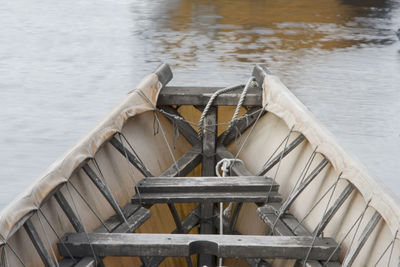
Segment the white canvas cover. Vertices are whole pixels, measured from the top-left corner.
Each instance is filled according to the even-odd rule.
[[[334,137],[276,76],[267,74],[264,79],[263,86],[263,104],[266,110],[273,113],[285,121],[290,130],[293,126],[293,130],[303,134],[316,151],[322,154],[327,158],[338,173],[342,173],[341,177],[346,179],[354,185],[362,195],[367,203],[381,214],[394,235],[400,227],[400,210],[398,205],[399,201],[391,194],[389,190],[385,189],[382,183],[373,178],[368,172],[362,163],[343,149],[338,143]]]
[[[85,160],[93,157],[105,141],[121,130],[124,124],[128,119],[137,115],[153,109],[156,104],[157,98],[162,85],[155,73],[152,73],[144,78],[139,85],[126,96],[121,103],[116,106],[98,125],[68,151],[55,162],[30,186],[15,199],[4,209],[0,212],[0,244],[3,244],[13,233],[28,214],[37,210],[45,199],[48,194],[61,184],[65,183],[71,176],[74,170],[82,164]]]

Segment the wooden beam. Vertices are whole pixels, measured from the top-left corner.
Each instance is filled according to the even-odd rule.
[[[87,256],[92,253],[91,246],[97,254],[103,257],[108,256],[157,256],[186,257],[193,254],[202,253],[214,255],[224,258],[272,258],[295,259],[304,259],[306,256],[312,243],[314,243],[313,248],[309,256],[309,260],[327,260],[333,252],[333,260],[337,260],[339,255],[334,240],[330,238],[316,238],[314,242],[312,236],[305,237],[249,236],[225,235],[198,235],[176,234],[105,234],[89,233],[90,244],[85,233],[78,233],[76,234],[68,234],[63,237],[65,247],[59,245],[59,250],[61,255],[67,255],[66,247],[74,256],[81,257]]]
[[[200,144],[195,144],[192,148],[176,161],[178,167],[174,164],[173,164],[159,176],[164,177],[168,177],[185,176],[190,173],[193,169],[199,165],[202,160],[202,154],[201,156],[202,150]]]
[[[355,187],[354,186],[353,184],[349,183],[346,187],[332,206],[331,206],[322,219],[320,223],[316,228],[313,233],[314,235],[316,232],[316,236],[320,236],[323,231],[332,218],[336,213],[341,206],[353,191]]]
[[[347,255],[342,264],[343,267],[348,267],[352,266],[353,263],[362,248],[372,232],[373,231],[380,220],[381,219],[381,215],[376,211],[375,212],[371,219],[366,226],[363,231],[357,242],[353,247],[349,248],[351,250],[350,251]]]
[[[84,232],[84,228],[82,224],[78,218],[75,214],[73,210],[64,196],[60,191],[57,191],[54,196],[57,202],[61,208],[64,212],[68,219],[72,225],[76,232]]]
[[[239,194],[242,192],[278,191],[279,186],[272,178],[255,176],[246,176],[238,177],[234,176],[232,177],[219,178],[213,177],[161,177],[143,178],[138,184],[138,190],[142,193],[203,193],[226,192],[236,192]]]
[[[154,72],[158,77],[159,82],[161,83],[163,87],[173,78],[173,74],[169,65],[165,63],[161,63]]]
[[[262,87],[263,85],[264,80],[266,76],[271,74],[271,73],[268,69],[266,64],[257,64],[254,68],[252,74],[256,79],[257,83],[260,86],[258,87]]]
[[[226,146],[232,142],[236,137],[237,133],[237,129],[238,130],[240,134],[241,134],[251,126],[257,119],[260,116],[260,117],[262,116],[267,113],[264,109],[263,111],[260,107],[254,107],[249,110],[248,110],[244,116],[248,116],[247,119],[243,119],[236,121],[230,131],[228,131],[228,129],[218,137],[217,142],[219,144]],[[261,116],[260,115],[260,111],[262,113],[261,115]]]
[[[288,210],[293,203],[301,193],[313,180],[324,168],[329,162],[325,157],[318,165],[310,174],[298,187],[288,198],[282,205],[281,210],[281,212],[284,212]]]
[[[157,106],[164,105],[192,105],[205,106],[208,102],[211,96],[218,90],[222,89],[224,87],[195,87],[173,86],[168,86],[161,90],[157,102]],[[222,94],[215,99],[212,106],[236,106],[238,102],[241,95],[244,85],[236,90],[235,90]],[[243,106],[262,106],[262,96],[260,88],[250,88],[243,103]]]
[[[241,176],[254,176],[246,167],[243,162],[239,161],[237,161],[232,164],[231,169],[232,175]],[[218,145],[216,152],[217,157],[217,161],[219,161],[222,159],[226,158],[231,159],[235,158],[233,154],[229,151],[222,145]]]
[[[168,206],[172,216],[173,216],[174,221],[176,225],[176,230],[177,228],[178,233],[182,233],[183,231],[183,226],[181,221],[179,217],[179,215],[176,209],[174,204],[172,203],[168,203]]]
[[[82,168],[84,171],[94,184],[99,190],[117,214],[120,216],[121,220],[124,220],[124,215],[122,212],[121,208],[115,199],[108,187],[96,174],[87,163]]]
[[[40,237],[31,221],[27,220],[24,225],[24,227],[28,235],[36,249],[43,263],[46,267],[54,267],[56,266],[53,261],[53,260],[50,255],[45,246],[41,240]]]
[[[147,168],[137,157],[126,148],[124,146],[115,136],[110,139],[110,143],[124,156],[122,157],[127,157],[130,163],[136,167],[145,177],[151,177],[153,176],[149,170]]]
[[[198,135],[191,125],[185,121],[181,120],[177,120],[168,116],[164,114],[166,118],[170,120],[173,124],[174,119],[179,130],[189,143],[193,144],[191,145],[193,146],[200,143],[201,141]],[[176,109],[170,106],[160,106],[159,108],[170,114],[171,114],[179,118],[183,118]]]
[[[273,158],[270,162],[263,166],[263,168],[256,174],[259,176],[265,175],[269,170],[273,168],[276,164],[286,156],[295,148],[306,139],[305,138],[301,133],[297,138],[288,145],[283,151]]]
[[[265,205],[257,209],[257,212],[260,217],[264,222],[266,224],[270,227],[271,230],[274,235],[285,236],[292,236],[293,234],[291,230],[287,227],[287,225],[282,222],[278,217],[275,209],[270,205]]]
[[[277,192],[253,191],[248,192],[229,192],[185,193],[140,193],[142,203],[145,205],[149,204],[168,203],[197,203],[197,202],[209,204],[223,202],[237,202],[274,203],[282,201],[282,196]],[[132,199],[132,203],[138,204],[140,201],[139,197],[136,194]],[[204,216],[204,218],[208,218],[214,216],[212,215],[208,216]]]
[[[204,128],[202,143],[202,151],[203,155],[202,160],[202,176],[216,176],[215,171],[216,159],[215,154],[216,150],[217,126],[218,118],[217,120],[218,111],[218,107],[213,106],[209,110],[207,115],[205,117],[203,130]],[[215,229],[212,220],[208,220],[213,216],[214,204],[216,202],[211,202],[207,201],[207,203],[200,203],[201,211],[201,218],[203,219],[200,225],[200,234],[211,234],[215,233]],[[198,266],[201,267],[203,266],[214,267],[216,263],[216,258],[210,255],[204,253],[200,253],[198,261]],[[210,200],[210,194],[208,193],[203,195],[202,200]],[[194,197],[193,195],[188,197]]]

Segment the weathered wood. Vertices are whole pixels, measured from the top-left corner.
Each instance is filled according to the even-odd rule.
[[[177,165],[177,167],[174,162],[167,170],[166,170],[159,176],[164,177],[168,177],[185,176],[189,173],[196,167],[199,165],[202,159],[202,154],[201,156],[202,150],[199,144],[195,144],[192,148],[176,161]]]
[[[68,234],[63,237],[65,247],[58,245],[61,256],[67,254],[66,248],[68,248],[73,255],[79,257],[90,255],[91,251],[90,244],[98,255],[103,256],[157,256],[186,257],[192,254],[201,253],[214,255],[224,258],[244,258],[248,257],[267,258],[300,259],[304,259],[313,243],[313,248],[309,256],[309,260],[327,260],[333,252],[333,260],[337,259],[339,254],[336,249],[336,244],[332,238],[317,238],[313,241],[313,237],[259,236],[215,235],[160,234],[105,234],[89,233],[90,245],[84,232],[75,234]]]
[[[159,82],[161,83],[163,87],[173,78],[173,74],[169,65],[165,63],[161,63],[154,72],[158,77]]]
[[[204,125],[202,139],[202,150],[203,154],[202,161],[202,176],[216,176],[215,171],[216,159],[215,154],[216,150],[216,146],[218,114],[218,108],[214,106],[209,109],[208,113],[205,117],[204,121]],[[212,221],[207,219],[212,217],[214,208],[214,202],[208,202],[200,204],[201,210],[201,218],[203,219],[200,225],[200,234],[210,234],[215,233],[215,229]],[[198,267],[206,266],[211,267],[215,266],[216,260],[214,256],[208,255],[204,253],[200,253],[198,261]],[[209,200],[210,195],[209,193],[203,194],[204,200],[207,199]]]
[[[343,267],[347,267],[352,266],[353,263],[362,248],[372,232],[373,231],[380,220],[381,219],[381,215],[376,211],[375,212],[371,219],[366,226],[363,231],[356,244],[350,248],[349,247],[350,251],[347,255],[342,264]]]
[[[176,225],[176,230],[177,228],[178,233],[182,233],[183,231],[183,226],[181,221],[179,217],[179,215],[176,209],[174,204],[172,203],[168,203],[168,206],[172,216],[173,216],[174,221]]]
[[[253,191],[249,192],[223,192],[201,193],[141,193],[141,200],[144,205],[150,204],[167,203],[194,203],[198,202],[205,203],[233,202],[242,202],[269,203],[278,202],[282,201],[282,196],[277,192]],[[132,203],[138,204],[140,202],[139,198],[135,195],[132,199]],[[211,215],[203,218],[208,218],[214,215]]]
[[[177,228],[171,233],[174,234],[181,233],[186,234],[189,232],[199,223],[200,219],[200,206],[199,204],[182,222],[182,231]],[[145,266],[146,267],[155,267],[159,265],[165,258],[166,257],[158,256],[154,256],[150,258]]]
[[[84,228],[82,224],[78,218],[75,214],[73,210],[64,196],[59,190],[58,192],[56,192],[54,196],[57,202],[61,208],[64,212],[76,232],[84,232]]]
[[[224,192],[239,192],[264,191],[264,192],[271,191],[278,191],[279,185],[271,178],[261,176],[245,176],[239,177],[233,176],[224,178],[210,177],[163,177],[143,178],[138,184],[138,190],[142,193],[201,193]]]
[[[123,214],[121,208],[115,199],[108,187],[97,175],[91,168],[88,164],[85,164],[82,168],[87,175],[91,180],[93,183],[99,190],[109,203],[116,213],[120,216],[121,220],[125,219]]]
[[[74,260],[67,258],[62,260],[58,263],[59,267],[72,267],[70,266],[77,267],[96,267],[96,261],[91,257],[86,257],[81,259],[77,262],[74,261]]]
[[[218,90],[222,89],[224,87],[192,87],[172,86],[168,86],[161,90],[158,98],[157,105],[196,105],[205,106],[208,102],[211,96]],[[241,95],[244,85],[238,89],[222,94],[215,99],[212,106],[236,106],[238,102]],[[243,106],[262,106],[262,99],[261,92],[260,88],[250,88],[243,103]]]
[[[267,112],[259,107],[254,107],[249,110],[248,110],[244,116],[247,116],[247,119],[241,119],[235,122],[229,132],[229,127],[228,129],[218,137],[217,142],[218,143],[223,145],[226,146],[232,142],[236,137],[237,133],[238,130],[241,135],[245,130],[246,130],[256,121],[259,116],[263,116]],[[262,114],[260,115],[260,111]]]
[[[320,223],[313,232],[314,235],[316,233],[317,236],[320,236],[323,231],[332,218],[336,213],[341,206],[353,191],[355,187],[350,183],[349,183],[331,207],[326,213],[323,217]]]
[[[309,175],[296,189],[288,198],[282,205],[281,210],[281,212],[288,210],[293,203],[301,193],[313,180],[324,168],[329,162],[325,157],[318,165]]]
[[[236,223],[241,209],[243,205],[243,203],[236,203],[233,213],[231,218],[227,229],[228,229],[227,233],[229,234],[233,232],[235,228]]]
[[[268,69],[266,64],[257,64],[253,69],[252,75],[256,78],[257,84],[260,86],[258,87],[262,87],[264,79],[266,76],[271,74],[269,70]]]
[[[254,176],[245,166],[243,162],[239,161],[235,161],[230,167],[232,175],[241,176]],[[222,145],[218,145],[217,150],[216,148],[217,161],[221,161],[219,160],[226,158],[231,159],[235,158],[234,155],[223,146]]]
[[[27,220],[24,225],[24,227],[28,235],[36,249],[43,263],[46,267],[52,267],[56,266],[53,261],[53,260],[50,255],[42,241],[34,226],[30,220]]]
[[[265,165],[263,167],[257,174],[259,176],[264,175],[277,164],[281,160],[286,156],[295,148],[305,140],[305,138],[301,133],[297,138],[290,143],[285,149],[276,156],[269,162]]]
[[[287,236],[292,236],[293,234],[291,230],[278,218],[276,211],[271,205],[267,205],[257,208],[257,212],[260,217],[264,222],[266,224],[270,227],[270,229],[274,235]]]
[[[124,156],[122,157],[127,157],[130,163],[136,167],[145,177],[151,177],[153,176],[151,173],[143,163],[132,153],[126,148],[123,145],[115,136],[110,139],[110,143]]]
[[[170,116],[166,116],[166,118],[170,120],[171,122],[175,122],[179,130],[182,134],[187,140],[193,146],[200,143],[200,139],[198,135],[191,125],[185,121],[178,119],[171,118]],[[168,113],[178,117],[182,119],[182,117],[176,109],[170,106],[160,106],[160,110],[161,109]]]

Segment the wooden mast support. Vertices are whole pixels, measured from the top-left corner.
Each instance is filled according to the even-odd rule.
[[[204,128],[202,144],[203,157],[202,164],[202,176],[215,176],[215,171],[216,159],[215,155],[216,151],[217,125],[217,115],[218,107],[211,107],[208,112],[205,118],[204,123],[205,123]],[[200,224],[200,234],[211,234],[215,233],[215,230],[212,218],[214,209],[214,203],[201,203],[201,217],[202,221]],[[216,261],[215,257],[209,254],[204,252],[199,254],[198,266],[201,267],[205,265],[209,267],[215,266]]]

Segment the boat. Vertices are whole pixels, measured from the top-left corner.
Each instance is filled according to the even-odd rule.
[[[399,202],[360,162],[340,145],[334,137],[276,76],[272,75],[264,65],[256,65],[245,84],[223,87],[167,86],[173,75],[169,64],[161,64],[155,71],[144,78],[103,120],[45,171],[39,178],[0,213],[0,266],[249,266],[398,266],[400,253],[398,234],[400,219]]]

